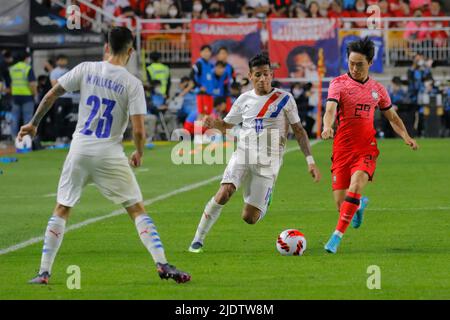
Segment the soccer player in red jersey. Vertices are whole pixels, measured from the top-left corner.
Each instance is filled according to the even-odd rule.
[[[343,235],[351,221],[354,228],[358,228],[361,224],[363,211],[368,202],[366,197],[361,198],[362,191],[368,182],[372,180],[376,166],[376,162],[379,152],[375,136],[374,121],[375,108],[379,108],[394,130],[412,150],[418,150],[418,144],[408,133],[402,121],[396,112],[391,106],[390,98],[385,87],[368,76],[374,55],[374,43],[367,38],[348,43],[347,51],[349,72],[334,79],[329,85],[323,131],[321,135],[324,140],[334,138],[332,157],[332,187],[336,204],[340,214],[336,229],[325,246],[325,250],[335,254]],[[336,125],[336,133],[333,127],[334,121]]]

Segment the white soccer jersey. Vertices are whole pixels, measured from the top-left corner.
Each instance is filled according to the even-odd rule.
[[[80,64],[60,78],[58,82],[66,91],[71,92],[80,90],[80,99],[77,125],[72,140],[70,151],[79,154],[88,155],[117,156],[123,154],[122,139],[131,115],[147,114],[144,90],[141,81],[128,72],[125,68],[104,61],[102,62],[85,62]]]
[[[290,93],[280,89],[274,88],[268,95],[260,96],[255,93],[255,90],[251,90],[244,93],[235,101],[230,111],[224,119],[225,123],[236,124],[242,123],[242,127],[239,133],[238,149],[252,151],[271,155],[283,153],[288,131],[288,125],[300,122],[296,103],[293,97]],[[262,136],[267,141],[267,145],[260,140]]]

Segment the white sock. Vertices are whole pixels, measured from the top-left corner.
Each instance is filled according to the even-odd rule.
[[[45,233],[44,238],[44,244],[42,253],[41,264],[40,268],[39,273],[47,272],[51,275],[52,266],[57,253],[63,240],[66,221],[62,218],[55,215],[53,215],[49,220]]]
[[[194,239],[192,243],[199,242],[203,244],[205,237],[219,217],[222,209],[223,205],[218,204],[213,197],[206,205],[195,235]]]
[[[343,233],[337,230],[335,230],[334,234],[340,237],[341,239],[343,237]]]
[[[156,228],[154,224],[152,219],[146,214],[140,214],[135,220],[135,224],[140,238],[142,242],[152,256],[155,263],[159,263],[166,264],[167,262],[163,246]]]

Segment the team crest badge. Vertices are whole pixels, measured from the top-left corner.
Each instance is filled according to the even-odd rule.
[[[378,92],[374,91],[372,91],[372,96],[374,100],[378,100],[379,97]]]

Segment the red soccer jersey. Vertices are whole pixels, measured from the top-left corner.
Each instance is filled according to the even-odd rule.
[[[328,91],[328,100],[334,101],[338,103],[336,119],[336,131],[333,146],[333,150],[346,150],[357,151],[372,147],[376,145],[374,122],[374,114],[377,107],[381,110],[388,110],[391,106],[391,101],[386,89],[383,85],[369,77],[364,83],[355,80],[348,74],[344,74],[331,81]]]

